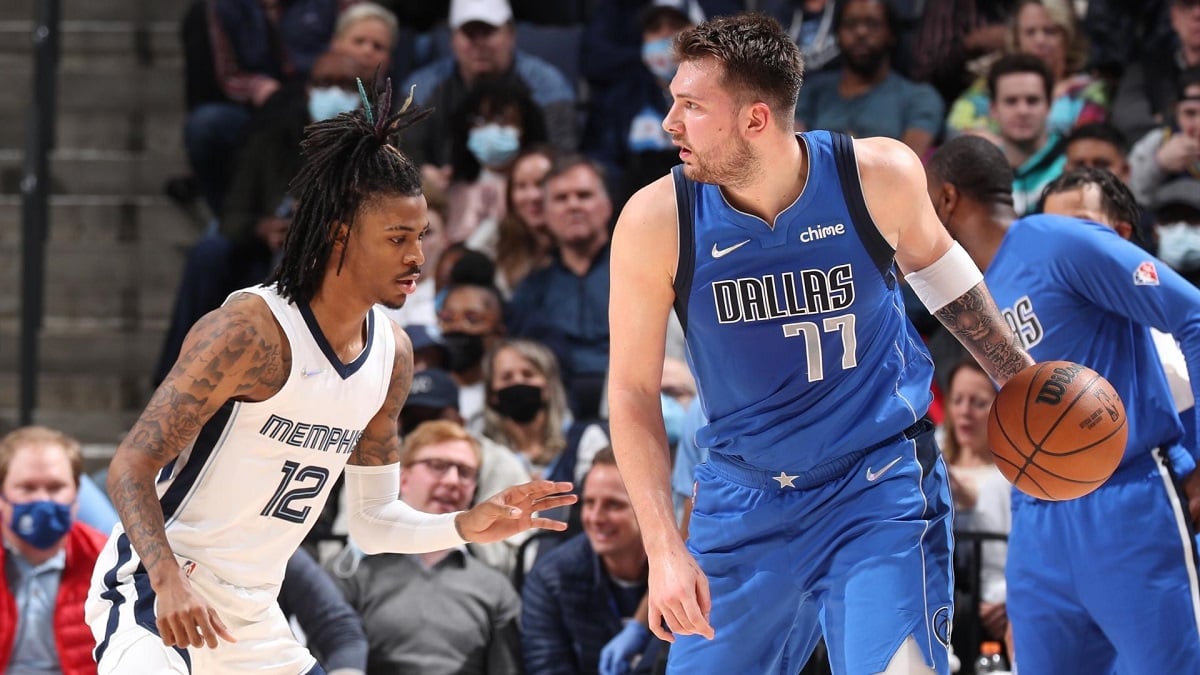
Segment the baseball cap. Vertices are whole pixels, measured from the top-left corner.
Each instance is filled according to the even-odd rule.
[[[476,21],[499,27],[512,20],[512,11],[508,0],[452,0],[449,12],[449,24],[452,30],[456,30],[465,24]]]
[[[458,388],[447,372],[439,369],[427,369],[414,373],[408,398],[405,407],[421,407],[439,409],[459,407]]]
[[[1185,206],[1200,212],[1200,180],[1189,177],[1180,177],[1165,184],[1153,193],[1153,202],[1155,210],[1160,210],[1170,206]]]

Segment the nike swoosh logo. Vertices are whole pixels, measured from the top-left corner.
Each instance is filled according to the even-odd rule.
[[[306,378],[314,376],[323,373],[325,368],[313,369],[302,368],[301,375]]]
[[[874,482],[888,471],[901,460],[901,457],[897,457],[889,463],[876,472],[869,467],[868,468],[866,474],[866,480],[869,482]]]
[[[721,249],[714,242],[711,252],[712,258],[717,259],[723,257],[749,243],[750,243],[750,240],[745,240],[727,248]]]

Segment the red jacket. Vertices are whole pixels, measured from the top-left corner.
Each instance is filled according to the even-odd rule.
[[[56,645],[63,675],[96,675],[96,666],[91,653],[96,642],[84,620],[84,607],[95,563],[107,537],[88,526],[76,521],[68,532],[65,544],[66,555],[53,619]],[[7,550],[0,545],[0,628],[0,673],[5,671],[12,654],[17,622],[17,609],[15,599],[3,572]]]

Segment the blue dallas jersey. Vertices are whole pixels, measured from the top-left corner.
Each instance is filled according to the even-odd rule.
[[[1093,222],[1061,216],[1035,215],[1013,222],[984,277],[1005,318],[1036,361],[1067,360],[1086,365],[1106,377],[1120,395],[1129,419],[1129,440],[1122,466],[1160,446],[1170,446],[1180,438],[1182,429],[1148,325],[1174,335],[1187,359],[1194,393],[1200,380],[1200,291],[1161,262],[1119,236],[1115,231]],[[1172,454],[1177,462],[1191,463],[1176,446]],[[1197,448],[1186,449],[1194,455]]]
[[[676,309],[685,329],[689,361],[694,371],[708,424],[697,433],[697,445],[759,468],[803,472],[895,436],[924,416],[931,400],[932,360],[906,315],[894,268],[893,251],[874,225],[864,204],[850,138],[815,130],[798,135],[806,144],[810,172],[801,196],[778,216],[774,227],[729,205],[717,186],[688,181],[676,167],[675,182],[680,209],[680,257],[676,283]]]

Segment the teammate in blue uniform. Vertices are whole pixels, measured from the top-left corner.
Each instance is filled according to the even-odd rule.
[[[424,115],[409,109],[389,115],[390,86],[379,109],[347,113],[308,127],[304,144],[305,163],[292,187],[298,195],[295,218],[271,285],[236,293],[189,331],[179,359],[113,457],[108,488],[121,519],[95,571],[85,613],[97,641],[98,673],[265,673],[283,675],[324,672],[293,636],[275,601],[287,561],[312,525],[344,468],[350,534],[363,551],[427,552],[474,542],[496,541],[533,526],[562,530],[566,525],[535,517],[533,512],[575,502],[570,483],[537,482],[513,487],[464,513],[425,515],[399,501],[398,415],[409,390],[413,367],[411,341],[374,304],[398,308],[414,290],[424,259],[420,241],[429,225],[417,167],[390,143],[393,134]]]
[[[715,19],[683,32],[674,45],[680,66],[670,88],[674,102],[663,124],[679,148],[683,166],[632,196],[617,224],[612,257],[610,408],[613,443],[639,519],[650,560],[650,627],[671,641],[670,673],[796,673],[806,661],[823,630],[835,673],[946,673],[951,601],[951,507],[945,470],[926,419],[933,362],[905,317],[897,271],[1000,382],[1031,363],[992,303],[977,268],[941,227],[928,202],[921,163],[904,145],[889,139],[859,140],[819,131],[796,135],[791,124],[803,68],[798,49],[776,22],[758,14]],[[696,436],[711,456],[699,470],[687,546],[677,531],[671,500],[669,457],[658,398],[667,317],[673,304],[681,320],[707,423]]]
[[[1038,360],[1070,360],[1090,367],[1106,377],[1123,399],[1129,422],[1128,447],[1113,477],[1086,497],[1062,502],[1041,501],[1015,491],[1008,561],[1008,612],[1013,629],[1015,655],[1021,672],[1063,675],[1106,673],[1200,673],[1200,589],[1197,584],[1197,557],[1191,530],[1200,502],[1200,474],[1193,471],[1197,449],[1179,447],[1182,428],[1148,327],[1175,335],[1192,371],[1200,365],[1200,291],[1161,262],[1100,223],[1054,215],[1035,215],[1016,220],[1009,191],[1012,176],[1002,153],[983,139],[963,136],[942,147],[929,162],[929,191],[940,218],[980,266],[999,306],[1030,353]],[[1197,394],[1197,377],[1191,377],[1193,395]]]

